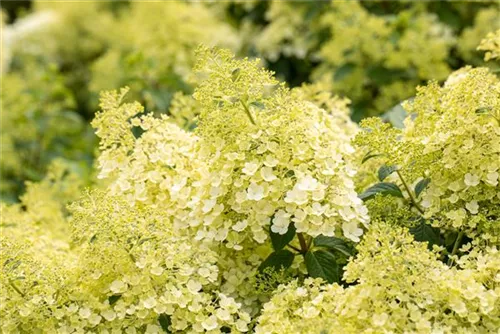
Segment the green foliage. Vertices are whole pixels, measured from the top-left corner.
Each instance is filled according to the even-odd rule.
[[[381,182],[383,183],[378,183],[372,186],[366,190],[366,191],[359,195],[359,197],[363,200],[367,200],[373,197],[378,194],[384,195],[388,195],[403,198],[403,195],[400,188],[395,184],[393,183]]]
[[[314,239],[314,245],[318,247],[322,247],[326,248],[330,250],[338,251],[349,257],[349,256],[353,255],[351,249],[345,241],[339,238],[333,237],[329,237],[320,235],[315,238]]]
[[[305,254],[305,262],[308,272],[309,276],[316,278],[321,278],[330,283],[339,282],[340,278],[337,264],[336,259],[330,252],[323,250],[318,250],[316,251],[310,251]]]
[[[270,267],[277,271],[289,268],[292,264],[294,258],[294,254],[288,250],[282,249],[274,252],[270,254],[266,260],[259,266],[259,271],[262,272],[267,268]]]
[[[293,224],[293,222],[289,227],[286,233],[282,235],[281,234],[272,232],[271,227],[270,230],[270,234],[271,240],[273,247],[276,251],[278,251],[283,248],[291,242],[294,238],[296,234],[296,230]]]

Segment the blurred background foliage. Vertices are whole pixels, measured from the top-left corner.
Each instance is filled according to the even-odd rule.
[[[191,73],[195,48],[200,44],[229,48],[241,57],[257,57],[291,87],[312,83],[324,90],[350,99],[351,116],[354,121],[391,111],[388,118],[400,119],[400,102],[414,96],[416,87],[432,79],[443,80],[454,70],[468,64],[478,66],[496,66],[483,63],[483,53],[475,50],[487,33],[500,28],[499,1],[456,2],[448,1],[373,1],[367,2],[289,1],[208,1],[143,3],[139,2],[66,2],[16,1],[2,3],[2,55],[1,178],[0,189],[2,201],[13,202],[23,193],[26,181],[42,180],[53,160],[63,161],[86,182],[92,182],[90,173],[95,147],[95,137],[89,127],[89,122],[98,108],[98,97],[101,90],[130,86],[131,98],[143,103],[149,111],[171,114],[173,121],[190,130],[196,126],[196,105],[190,94],[196,82]]]

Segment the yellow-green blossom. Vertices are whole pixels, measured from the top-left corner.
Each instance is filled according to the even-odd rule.
[[[484,58],[486,62],[487,61],[494,59],[500,58],[500,29],[495,32],[491,32],[482,40],[480,45],[478,46],[478,50],[486,51]]]
[[[408,232],[401,228],[383,224],[373,225],[358,247],[359,253],[356,258],[349,263],[344,278],[349,282],[359,283],[345,288],[336,284],[323,286],[320,281],[306,280],[303,284],[293,283],[287,286],[280,286],[271,301],[264,305],[262,314],[259,318],[255,333],[339,333],[371,333],[404,332],[427,333],[435,332],[444,333],[492,333],[500,326],[499,320],[500,300],[498,293],[500,286],[498,275],[500,254],[496,248],[486,250],[478,255],[478,265],[461,268],[450,268],[438,260],[436,254],[428,250],[425,244],[414,242]]]
[[[417,97],[412,101],[403,105],[411,116],[405,119],[405,129],[396,129],[378,119],[367,119],[360,124],[366,131],[360,132],[354,142],[374,154],[382,154],[381,160],[388,165],[397,165],[399,172],[409,183],[414,183],[423,177],[430,178],[430,184],[423,193],[420,205],[425,212],[426,217],[433,220],[434,225],[448,229],[461,230],[471,237],[480,235],[484,239],[497,243],[500,230],[498,217],[500,198],[498,173],[500,157],[500,80],[485,68],[474,69],[467,67],[451,75],[442,88],[435,81],[424,87],[419,87]]]

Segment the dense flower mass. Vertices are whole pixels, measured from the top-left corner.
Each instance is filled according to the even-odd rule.
[[[142,110],[138,104],[119,104],[123,94],[112,93],[105,96],[102,103],[103,111],[94,122],[104,151],[100,158],[101,177],[106,177],[116,170],[118,174],[111,188],[114,194],[124,193],[132,204],[136,202],[169,208],[178,228],[195,230],[196,239],[224,241],[229,248],[241,249],[243,241],[248,237],[261,244],[268,238],[267,231],[271,223],[273,232],[285,235],[290,224],[294,224],[298,232],[316,236],[320,234],[333,236],[340,229],[347,238],[357,241],[368,221],[365,208],[353,189],[354,183],[350,180],[356,171],[343,158],[352,153],[349,131],[341,137],[343,123],[349,128],[349,121],[342,117],[341,111],[333,110],[329,113],[301,97],[299,92],[291,93],[272,78],[271,74],[259,68],[256,62],[233,59],[229,52],[200,49],[197,68],[201,77],[205,76],[193,96],[200,106],[199,125],[194,134],[187,133],[164,118],[155,118],[149,115],[127,121]],[[135,126],[141,128],[144,132],[136,141],[131,130]]]
[[[430,180],[428,187],[422,194],[420,205],[425,212],[425,217],[431,219],[436,226],[463,231],[471,237],[478,235],[485,239],[495,243],[499,243],[500,227],[498,220],[500,197],[500,190],[498,173],[500,157],[500,107],[498,97],[500,93],[500,80],[485,68],[464,68],[450,76],[443,87],[434,82],[425,87],[421,87],[415,99],[404,105],[411,116],[406,119],[404,129],[398,129],[383,123],[378,119],[369,119],[362,122],[361,126],[369,130],[359,134],[355,141],[360,145],[367,148],[373,152],[382,155],[381,159],[388,165],[397,166],[399,174],[412,181],[425,177]]]
[[[210,176],[203,187],[203,206],[197,206],[196,217],[206,215],[208,219],[198,231],[199,238],[227,240],[237,246],[247,233],[260,244],[266,239],[266,228],[272,221],[272,232],[285,234],[290,224],[294,224],[298,232],[316,236],[320,234],[331,235],[341,229],[347,238],[357,240],[362,232],[361,226],[369,221],[365,209],[354,191],[351,179],[355,171],[344,159],[352,150],[349,142],[337,134],[343,131],[334,118],[324,110],[309,102],[298,98],[292,99],[289,91],[273,80],[269,73],[258,68],[255,63],[235,60],[226,52],[203,49],[197,69],[209,78],[196,89],[194,96],[202,106],[197,133],[200,137],[198,150],[208,162]]]
[[[499,328],[500,302],[498,295],[500,284],[498,277],[500,254],[497,248],[491,248],[478,253],[478,268],[468,259],[464,259],[464,269],[450,268],[438,260],[436,253],[427,250],[425,244],[415,242],[409,234],[400,228],[383,224],[372,226],[359,248],[359,255],[347,265],[344,277],[347,282],[356,282],[357,284],[345,288],[336,284],[326,286],[319,281],[308,279],[302,284],[295,282],[287,286],[280,286],[271,301],[265,305],[255,333],[383,333],[387,332],[444,333],[491,333]]]
[[[294,2],[253,0],[217,2],[90,2],[82,4],[30,2],[26,17],[18,8],[27,2],[2,4],[2,88],[0,214],[0,334],[75,334],[231,333],[282,334],[372,333],[479,334],[500,333],[500,151],[499,6],[493,2]]]

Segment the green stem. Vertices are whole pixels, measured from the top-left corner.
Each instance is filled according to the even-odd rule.
[[[309,237],[307,243],[307,247],[308,251],[310,249],[313,242],[313,238],[311,237]]]
[[[250,111],[246,105],[241,99],[240,101],[243,107],[246,114],[250,120],[252,124],[256,125],[256,123]]]
[[[411,191],[408,185],[402,176],[399,170],[396,170],[396,172],[402,183],[410,198],[410,200],[417,210],[422,214],[424,214],[424,211],[420,206],[416,200],[413,196]]]
[[[301,249],[301,253],[305,254],[308,250],[307,244],[303,234],[302,233],[298,233],[297,235],[298,237]]]
[[[455,255],[456,255],[461,240],[464,234],[463,232],[459,232],[455,241],[452,252],[448,261],[448,265],[451,266],[453,265],[453,258],[450,258]]]
[[[298,248],[292,245],[288,244],[287,246],[296,251],[300,253],[302,252],[301,249]]]
[[[9,278],[9,284],[17,293],[23,297],[25,297],[25,294],[13,283],[15,282],[12,282]]]

